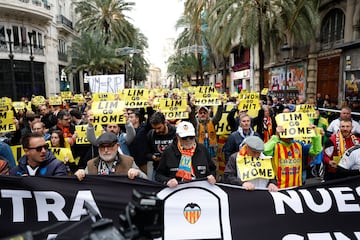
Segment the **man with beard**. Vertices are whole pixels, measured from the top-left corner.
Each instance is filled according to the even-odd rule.
[[[130,179],[134,179],[136,177],[147,178],[146,174],[140,171],[134,162],[133,157],[118,153],[119,144],[117,136],[111,132],[105,132],[96,140],[96,144],[98,147],[99,156],[88,161],[86,169],[80,169],[74,174],[78,179],[80,181],[84,179],[86,174],[101,175],[117,175],[126,174]]]
[[[161,157],[155,176],[156,181],[160,182],[170,187],[175,187],[182,182],[188,182],[197,179],[206,178],[211,185],[216,183],[215,175],[216,173],[216,167],[214,163],[211,159],[206,147],[195,140],[195,128],[190,122],[184,121],[176,125],[176,139],[166,148]]]
[[[63,162],[55,158],[51,151],[48,151],[49,145],[45,141],[42,133],[36,132],[25,134],[22,140],[22,146],[24,150],[25,154],[19,161],[19,165],[15,167],[10,170],[10,175],[15,176],[66,176],[67,172],[66,167]]]
[[[325,170],[324,181],[329,180],[336,179],[336,171],[337,165],[339,161],[347,149],[351,148],[351,147],[360,143],[359,138],[355,136],[352,132],[353,128],[352,121],[351,119],[344,119],[340,121],[340,130],[330,136],[329,140],[325,143],[324,150],[324,156]]]
[[[153,162],[153,170],[155,171],[159,164],[160,159],[163,152],[167,146],[171,144],[176,136],[176,128],[166,121],[164,114],[160,112],[156,112],[150,117],[149,121],[153,129],[149,131],[147,135],[148,151],[146,154],[147,159]]]

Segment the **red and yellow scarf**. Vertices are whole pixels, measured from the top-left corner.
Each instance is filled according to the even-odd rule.
[[[178,170],[176,174],[176,177],[182,178],[182,180],[188,181],[192,180],[195,176],[192,165],[192,157],[194,153],[196,147],[195,143],[190,149],[183,149],[180,143],[178,141],[178,148],[181,154],[180,163],[179,161],[179,166]]]

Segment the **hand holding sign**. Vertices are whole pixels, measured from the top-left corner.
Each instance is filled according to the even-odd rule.
[[[295,113],[282,113],[278,114],[275,118],[278,126],[276,130],[280,138],[292,138],[301,136],[302,137],[311,137],[315,136],[315,132],[313,128],[309,126],[311,126],[310,121],[306,113],[293,112]]]

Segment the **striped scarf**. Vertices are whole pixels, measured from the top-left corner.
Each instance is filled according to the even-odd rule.
[[[264,117],[263,125],[264,133],[264,143],[266,143],[271,137],[273,133],[273,131],[271,117],[267,116],[269,117]]]
[[[176,177],[182,178],[181,179],[184,181],[190,181],[195,178],[195,176],[192,165],[192,157],[194,153],[196,146],[196,144],[195,144],[189,149],[184,149],[182,148],[180,143],[178,141],[178,148],[181,154],[178,171],[177,170]]]
[[[341,132],[337,132],[336,135],[336,140],[335,138],[337,150],[337,156],[342,156],[346,150],[353,146],[346,146],[346,142]],[[352,138],[353,145],[357,145],[359,144],[359,140],[357,139],[355,135],[351,135],[351,140]]]

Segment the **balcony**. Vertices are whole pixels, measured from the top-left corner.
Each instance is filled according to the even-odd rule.
[[[37,20],[46,23],[52,20],[51,6],[44,0],[0,0],[0,16],[7,18],[15,17],[22,18],[26,18]]]
[[[66,53],[58,52],[58,59],[61,61],[67,62],[68,60],[68,55]]]
[[[73,33],[73,25],[72,21],[71,21],[64,16],[62,15],[57,15],[56,18],[57,27],[59,31],[64,33],[65,34]]]

